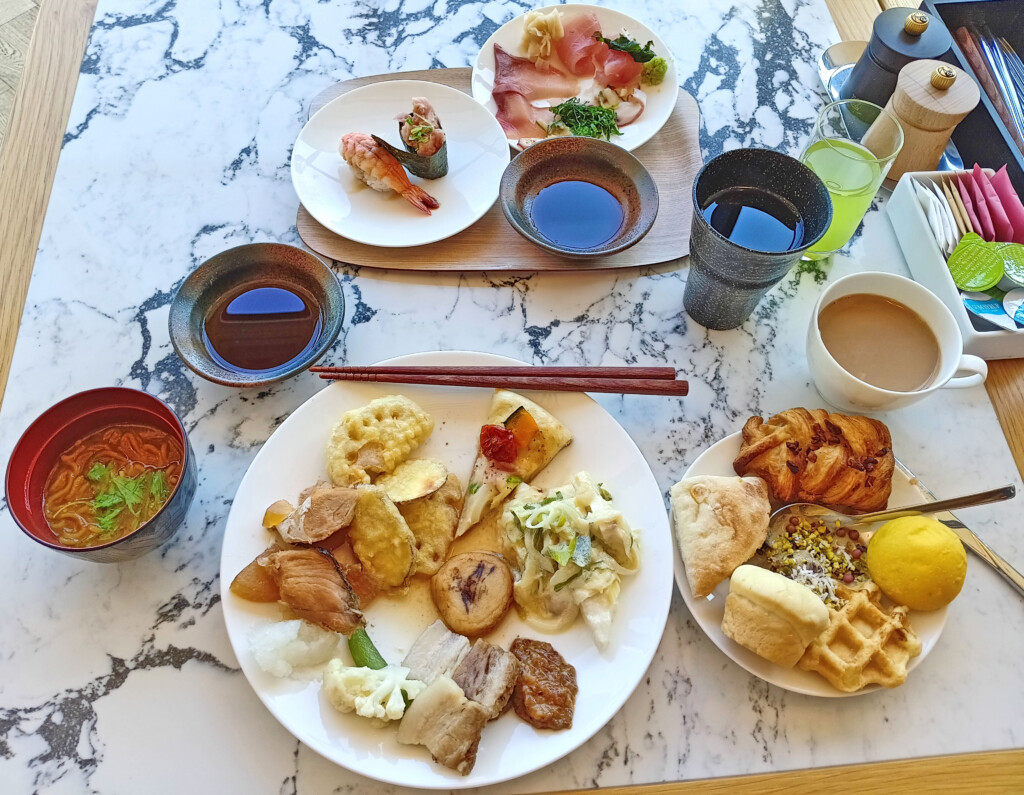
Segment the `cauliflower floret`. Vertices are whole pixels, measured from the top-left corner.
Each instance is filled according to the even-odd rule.
[[[354,712],[358,715],[372,719],[376,725],[382,726],[390,721],[402,719],[405,709],[404,692],[411,701],[427,687],[423,682],[408,679],[409,668],[395,665],[389,665],[381,669],[345,666],[340,659],[332,659],[323,673],[324,691],[333,707],[342,712]]]

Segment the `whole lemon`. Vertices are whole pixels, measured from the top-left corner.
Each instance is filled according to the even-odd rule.
[[[929,517],[911,516],[892,520],[883,525],[871,538],[867,548],[866,561],[871,577],[886,595],[895,602],[915,610],[928,611],[940,608],[950,603],[960,592],[966,577],[966,551],[956,534],[937,520]]]

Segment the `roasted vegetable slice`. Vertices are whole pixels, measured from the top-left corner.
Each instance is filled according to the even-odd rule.
[[[431,579],[431,594],[441,619],[454,632],[470,637],[486,634],[499,624],[511,606],[513,590],[513,576],[510,568],[500,556],[487,552],[469,552],[451,557]]]
[[[504,425],[507,430],[511,431],[515,440],[520,448],[526,447],[532,440],[539,430],[539,426],[530,413],[523,406],[519,406],[506,420]]]

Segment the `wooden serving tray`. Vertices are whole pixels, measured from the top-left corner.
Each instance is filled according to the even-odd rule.
[[[660,204],[657,219],[648,234],[632,248],[618,254],[586,260],[569,260],[546,252],[524,239],[507,223],[498,200],[480,220],[455,236],[429,244],[398,249],[377,247],[351,241],[328,230],[299,205],[296,225],[301,238],[312,250],[332,260],[355,265],[380,268],[428,271],[572,271],[647,266],[687,256],[692,215],[691,186],[702,164],[699,142],[699,111],[695,98],[681,90],[675,110],[659,133],[632,153],[645,164],[659,187]],[[357,78],[336,84],[317,95],[310,104],[310,117],[331,100],[353,89],[373,83],[399,79],[425,80],[444,84],[470,94],[471,68],[414,71]]]

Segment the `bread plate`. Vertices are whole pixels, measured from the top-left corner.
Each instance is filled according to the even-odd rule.
[[[442,84],[417,80],[394,80],[362,86],[334,99],[312,116],[301,131],[292,150],[291,169],[292,184],[303,206],[321,224],[338,235],[360,243],[383,247],[410,247],[443,240],[469,227],[489,210],[497,198],[501,176],[511,157],[506,137],[498,121],[467,94]],[[339,153],[341,137],[350,131],[374,134],[396,146],[400,145],[397,117],[411,108],[411,97],[425,96],[436,110],[448,140],[449,171],[445,176],[428,181],[413,176],[409,179],[439,201],[441,207],[426,216],[395,192],[383,193],[373,190],[357,179]]]
[[[652,40],[655,53],[668,59],[668,70],[662,83],[657,86],[642,86],[647,99],[643,112],[636,121],[622,128],[622,136],[613,136],[612,142],[628,151],[635,149],[652,138],[665,124],[675,108],[679,90],[675,61],[666,43],[645,25],[624,13],[605,7],[581,4],[542,7],[536,10],[547,12],[556,8],[564,14],[563,19],[569,19],[573,15],[590,11],[594,12],[606,37],[614,38],[626,29],[630,36],[642,44]],[[481,49],[473,66],[471,85],[473,97],[493,115],[497,115],[497,106],[492,96],[495,73],[494,45],[498,44],[512,55],[522,56],[523,14],[506,23],[490,36]]]
[[[614,491],[615,500],[632,526],[640,529],[640,573],[623,584],[607,650],[599,652],[587,627],[580,621],[564,632],[549,636],[523,623],[513,610],[487,639],[506,647],[518,634],[548,641],[576,668],[579,691],[572,728],[564,731],[539,731],[509,712],[485,728],[474,769],[466,777],[432,762],[425,748],[398,744],[395,728],[374,728],[365,719],[333,710],[321,690],[320,668],[310,668],[305,679],[278,679],[263,671],[252,657],[247,636],[251,629],[283,618],[279,605],[247,602],[223,587],[223,609],[228,635],[249,684],[278,721],[299,740],[324,757],[363,776],[397,785],[448,790],[483,786],[519,777],[554,762],[589,740],[617,713],[643,678],[662,638],[672,597],[671,535],[660,489],[641,452],[615,419],[587,395],[580,393],[525,392],[572,429],[576,438],[532,482],[543,487],[562,485],[583,468],[592,472]],[[268,544],[269,535],[260,527],[266,505],[325,477],[324,449],[332,426],[343,412],[387,394],[405,394],[433,416],[436,429],[415,456],[440,459],[466,484],[475,459],[480,428],[487,415],[493,390],[348,382],[333,382],[293,412],[262,446],[239,485],[225,528],[221,562],[221,581],[226,584]],[[400,662],[419,633],[437,617],[432,605],[411,599],[377,599],[367,610],[368,631],[385,659]],[[522,365],[520,361],[484,353],[432,352],[388,360],[387,365]]]
[[[781,688],[802,694],[825,697],[859,696],[881,689],[881,685],[869,685],[853,693],[841,692],[816,673],[795,667],[790,669],[774,664],[740,645],[724,634],[721,627],[730,584],[727,578],[706,599],[698,599],[693,596],[677,546],[674,564],[675,582],[683,599],[697,623],[714,644],[727,656],[750,673]],[[717,442],[701,454],[687,470],[683,477],[710,476],[736,476],[732,465],[739,452],[742,440],[741,434],[737,432]],[[910,625],[921,640],[922,652],[908,663],[908,681],[913,670],[920,665],[938,641],[946,621],[948,611],[946,607],[930,612],[910,611]],[[916,478],[910,478],[899,466],[894,470],[889,507],[927,502],[931,497],[918,486]]]

